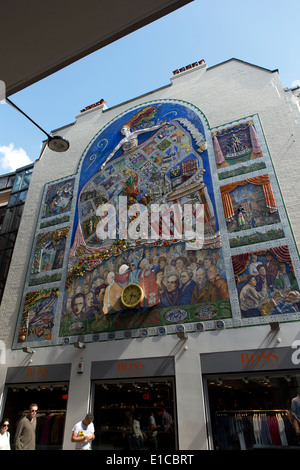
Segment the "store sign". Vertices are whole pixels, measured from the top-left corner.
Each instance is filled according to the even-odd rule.
[[[279,359],[276,351],[272,350],[273,351],[263,351],[245,352],[241,353],[241,360],[244,368],[249,369],[253,368],[253,369],[267,366],[271,367],[275,366],[275,367],[279,365]]]
[[[119,360],[113,361],[93,362],[92,365],[91,378],[95,380],[97,379],[120,378],[153,377],[155,377],[175,375],[174,361],[173,358],[167,357],[160,358],[132,359]]]
[[[145,362],[143,361],[118,361],[117,369],[118,375],[129,375],[127,374],[134,375],[143,375],[145,371]]]
[[[284,348],[244,350],[227,352],[221,353],[213,353],[201,354],[200,358],[201,362],[202,373],[205,374],[247,371],[259,371],[281,369],[291,369],[299,367],[299,362],[295,358],[299,356],[299,351],[288,347],[282,347]]]
[[[8,368],[7,372],[6,383],[12,384],[15,383],[49,382],[54,381],[69,380],[70,376],[71,364],[60,364],[56,365],[43,365],[20,367],[16,367]]]
[[[28,367],[27,372],[27,377],[47,377],[48,375],[48,368],[42,368],[32,367]]]

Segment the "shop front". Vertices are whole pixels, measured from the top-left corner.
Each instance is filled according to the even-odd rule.
[[[153,358],[96,362],[92,363],[93,403],[93,408],[96,438],[93,444],[93,450],[136,450],[171,451],[177,449],[176,400],[173,358],[166,358]],[[153,422],[157,429],[153,429]]]
[[[273,448],[286,449],[296,448],[300,449],[300,418],[298,412],[300,405],[300,372],[297,364],[292,363],[292,348],[269,349],[206,354],[201,356],[202,371],[204,375],[204,380],[208,421],[209,448],[217,450],[243,450]]]
[[[69,382],[71,366],[67,364],[59,365],[43,365],[20,367],[12,367],[7,370],[5,393],[5,402],[2,415],[4,419],[9,419],[10,424],[11,446],[14,450],[14,439],[17,421],[28,411],[30,405],[34,403],[38,405],[36,436],[36,450],[58,450],[62,449],[68,397]]]

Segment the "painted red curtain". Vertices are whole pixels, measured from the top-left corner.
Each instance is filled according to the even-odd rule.
[[[251,254],[261,255],[265,255],[267,251],[271,252],[274,257],[280,262],[288,263],[291,272],[295,275],[293,266],[291,258],[289,251],[288,246],[284,245],[279,247],[271,248],[267,250],[255,252],[236,255],[232,256],[232,260],[234,271],[235,277],[238,284],[238,278],[247,268],[249,264]]]
[[[245,185],[249,183],[257,185],[261,185],[263,188],[266,204],[270,212],[275,212],[277,209],[276,203],[270,181],[268,175],[263,175],[252,178],[249,178],[244,180],[222,186],[221,187],[221,193],[224,211],[226,220],[232,220],[234,217],[234,212],[231,199],[230,194],[236,187]]]

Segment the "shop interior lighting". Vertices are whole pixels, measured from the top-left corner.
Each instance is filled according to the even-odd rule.
[[[70,145],[68,141],[65,138],[58,135],[52,136],[49,134],[43,129],[24,112],[9,99],[7,98],[6,97],[5,101],[22,114],[29,120],[45,134],[46,134],[47,138],[47,144],[50,149],[50,150],[58,152],[63,152],[67,151]]]

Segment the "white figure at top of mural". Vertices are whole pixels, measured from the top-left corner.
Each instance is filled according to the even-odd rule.
[[[162,122],[159,124],[149,127],[135,130],[132,133],[131,128],[135,125],[144,121],[153,118],[157,111],[157,106],[147,106],[140,111],[136,114],[121,128],[121,133],[124,137],[113,150],[102,165],[103,168],[108,162],[116,153],[122,146],[123,152],[129,151],[138,146],[138,141],[137,136],[141,134],[151,132],[156,130],[162,127],[167,124],[167,121]]]

